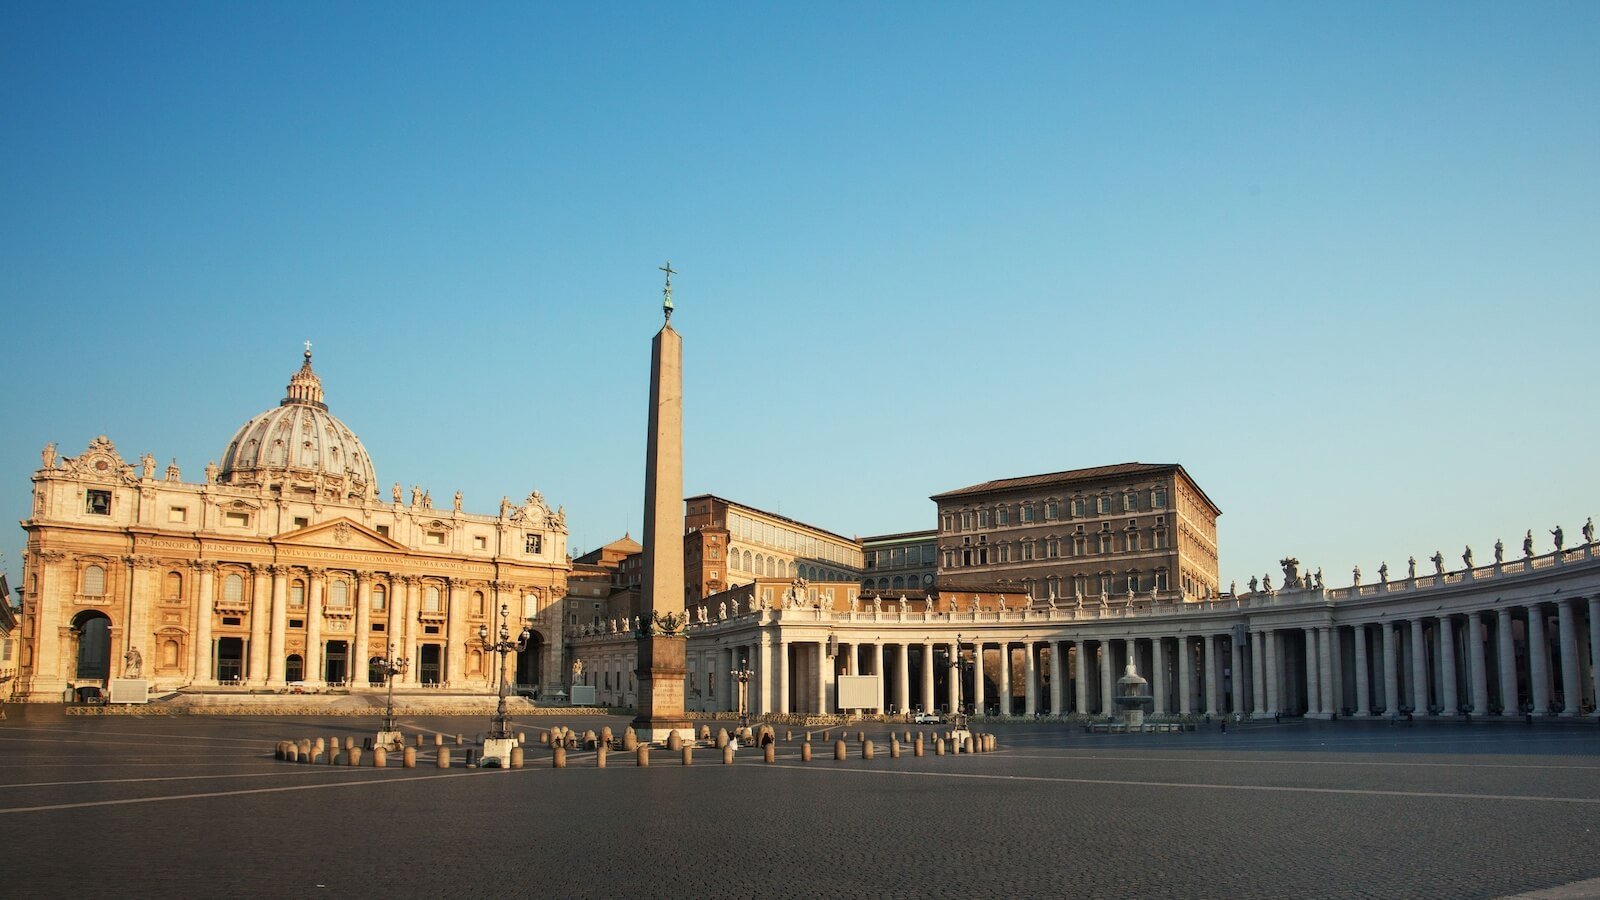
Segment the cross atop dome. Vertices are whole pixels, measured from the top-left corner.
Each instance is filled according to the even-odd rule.
[[[312,369],[312,342],[308,339],[304,344],[304,360],[302,366],[290,379],[286,396],[281,405],[304,404],[314,405],[326,409],[323,390],[319,378]]]

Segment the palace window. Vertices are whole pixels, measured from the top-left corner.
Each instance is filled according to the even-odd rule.
[[[1047,520],[1054,520],[1059,518],[1059,503],[1052,501],[1046,504],[1045,516]]]
[[[1082,498],[1075,498],[1072,504],[1072,512],[1075,517],[1084,517],[1086,514],[1086,501]]]
[[[93,515],[102,515],[109,516],[111,511],[111,492],[107,490],[87,489],[85,496],[85,513]]]
[[[1026,541],[1021,544],[1021,559],[1025,561],[1034,559],[1034,543],[1031,541]]]
[[[1155,584],[1155,589],[1159,591],[1165,591],[1169,589],[1168,584],[1168,574],[1166,570],[1157,570],[1154,576]]]
[[[1024,504],[1021,509],[1021,522],[1025,524],[1031,523],[1035,521],[1035,508],[1030,504]]]
[[[297,579],[292,582],[289,592],[289,607],[296,608],[305,606],[305,586],[303,581]]]
[[[1137,508],[1137,502],[1136,495],[1133,491],[1129,491],[1124,494],[1123,501],[1123,511],[1135,511]]]
[[[1139,591],[1140,579],[1138,572],[1129,572],[1127,575],[1126,589],[1130,592],[1135,592]]]
[[[536,555],[542,553],[542,535],[533,533],[525,533],[524,552],[531,555]]]
[[[436,586],[430,585],[425,588],[423,607],[423,611],[436,613],[441,611],[442,602],[440,589]]]
[[[1109,514],[1111,510],[1111,499],[1107,496],[1103,495],[1097,498],[1098,506],[1098,511],[1100,515]]]
[[[1010,556],[1010,545],[1001,543],[998,547],[998,562],[1003,563],[1007,563],[1011,561]]]
[[[1099,577],[1099,589],[1101,594],[1107,594],[1111,593],[1112,575],[1109,573],[1102,573]]]
[[[373,611],[381,611],[385,609],[386,603],[386,587],[380,584],[374,586],[372,590],[371,604]]]
[[[81,593],[86,596],[95,597],[105,596],[106,590],[106,576],[105,569],[98,565],[90,565],[83,570],[81,581]]]
[[[986,528],[990,527],[990,514],[988,510],[980,510],[978,514],[978,528]]]
[[[338,579],[332,582],[329,592],[329,607],[334,608],[349,608],[349,595],[348,582],[342,579]]]
[[[1046,545],[1048,558],[1059,558],[1060,554],[1060,544],[1057,539],[1051,538]]]
[[[1099,553],[1104,554],[1109,554],[1113,552],[1112,547],[1112,536],[1108,534],[1101,534],[1099,541]]]
[[[1162,509],[1166,507],[1167,501],[1166,489],[1163,487],[1158,487],[1153,490],[1151,504],[1153,508]]]
[[[1001,506],[996,509],[995,515],[996,525],[1004,526],[1009,524],[1009,509],[1005,506]]]
[[[224,578],[223,596],[225,601],[237,603],[244,600],[243,586],[244,582],[242,576],[236,573],[230,573]]]
[[[1073,556],[1081,556],[1085,555],[1085,539],[1081,534],[1073,537]]]

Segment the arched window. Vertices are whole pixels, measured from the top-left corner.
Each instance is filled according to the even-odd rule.
[[[480,591],[474,591],[472,597],[472,610],[474,615],[481,616],[484,614],[484,594]]]
[[[106,584],[105,569],[98,565],[90,565],[83,570],[81,592],[85,596],[97,597],[104,596],[106,592]]]
[[[348,582],[342,579],[337,579],[330,585],[329,604],[331,608],[347,608],[349,604],[349,595]]]
[[[289,682],[304,681],[304,661],[302,656],[298,654],[291,654],[286,658],[285,673],[285,680]]]
[[[161,665],[165,668],[176,668],[179,663],[179,645],[177,641],[169,639],[162,644],[162,652]]]
[[[297,608],[305,606],[305,585],[303,581],[296,579],[291,584],[289,594],[289,604],[291,608]]]
[[[1140,584],[1140,574],[1136,571],[1132,571],[1127,574],[1126,585],[1126,589],[1130,592],[1138,592]]]
[[[743,570],[749,572],[754,572],[754,565],[752,553],[749,549],[743,552]]]
[[[231,602],[243,602],[244,596],[243,587],[244,581],[241,575],[237,573],[230,573],[224,578],[223,595],[225,600]]]
[[[896,575],[892,580],[891,587],[899,589],[905,587],[903,576]]]
[[[164,578],[163,589],[163,595],[164,599],[174,600],[182,598],[183,579],[182,574],[176,571],[169,571]]]
[[[1165,591],[1169,589],[1168,584],[1168,571],[1164,570],[1157,570],[1155,574],[1155,589],[1159,591]]]
[[[376,584],[372,590],[372,597],[371,602],[373,610],[384,610],[386,606],[386,587],[381,584]]]
[[[441,612],[441,593],[438,586],[430,585],[425,588],[424,597],[423,611],[428,612]]]
[[[879,589],[888,589],[890,586],[888,578],[884,577],[878,579],[878,583],[877,585]]]

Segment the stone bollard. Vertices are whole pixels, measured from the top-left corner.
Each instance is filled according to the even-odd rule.
[[[545,730],[540,730],[538,733],[540,744],[542,746],[549,746],[551,739],[551,735],[549,731]]]
[[[517,742],[519,746],[526,744],[526,732],[519,731],[516,736]]]
[[[912,742],[911,732],[909,729],[904,732],[904,740],[908,743]]]
[[[864,743],[866,740],[864,733],[864,731],[857,731],[857,743]]]
[[[552,762],[553,768],[563,768],[567,767],[566,748],[558,743],[554,745],[552,753]]]
[[[681,765],[688,766],[692,764],[693,752],[694,745],[690,743],[685,743],[681,749]]]
[[[605,726],[601,729],[600,736],[600,741],[608,745],[612,743],[614,739],[614,733],[610,726]]]
[[[286,750],[285,758],[291,762],[299,762],[299,750],[298,745],[296,745],[291,742]]]
[[[835,761],[841,761],[846,759],[847,751],[845,740],[841,739],[835,742]]]
[[[953,755],[959,755],[961,751],[962,741],[953,737],[952,736],[949,743],[950,749]]]
[[[677,730],[670,731],[666,743],[666,747],[669,752],[680,752],[684,744]]]
[[[638,746],[637,736],[635,730],[630,726],[624,731],[623,742],[623,749],[628,752],[634,752]]]
[[[437,748],[443,746],[443,733],[436,733],[434,736],[434,743]]]
[[[312,752],[315,754],[320,754],[326,747],[324,739],[319,737],[315,739],[312,745]]]
[[[423,735],[419,733],[420,734],[415,735],[415,747],[420,748],[423,746]]]
[[[870,740],[862,740],[861,747],[862,758],[866,760],[870,760],[874,759],[874,743]]]
[[[722,748],[722,760],[724,765],[730,765],[734,763],[735,757],[735,749],[731,742]]]
[[[355,740],[353,736],[347,736],[344,744],[346,751],[355,747]]]
[[[345,749],[346,757],[346,765],[353,767],[359,767],[362,753],[361,748],[352,746]]]
[[[966,751],[971,754],[976,752],[976,748],[975,737],[969,736],[966,740]]]
[[[711,738],[711,734],[709,726],[703,724],[699,730],[698,736],[700,741],[709,741]]]
[[[280,760],[284,759],[286,754],[285,743],[286,742],[280,741],[274,745],[274,758]]]
[[[943,737],[937,737],[935,740],[935,755],[942,756],[945,754],[945,742]]]
[[[582,742],[585,749],[590,749],[598,746],[599,736],[591,729],[584,732]]]
[[[997,750],[998,745],[996,736],[991,734],[992,735],[988,735],[988,748],[991,752]]]
[[[812,746],[810,740],[804,740],[801,745],[801,762],[807,762],[811,761],[812,755]]]
[[[913,755],[918,758],[923,757],[925,753],[925,749],[924,740],[921,734],[917,734],[913,744]]]
[[[890,752],[890,759],[898,759],[901,755],[901,750],[900,743],[897,737],[891,735]]]
[[[474,749],[470,748],[466,750],[465,757],[465,763],[467,768],[476,768],[478,767]]]
[[[769,742],[764,747],[764,763],[771,764],[775,762],[776,742]]]
[[[649,763],[649,744],[639,744],[636,749],[636,765],[639,767],[648,767]]]
[[[513,747],[510,753],[510,760],[509,764],[511,769],[520,769],[524,767],[524,752],[523,748],[520,744]]]
[[[716,745],[719,749],[728,745],[730,737],[726,729],[724,728],[719,730],[716,736]]]
[[[596,756],[596,768],[606,768],[608,759],[609,747],[602,745],[597,749]]]
[[[386,768],[387,762],[387,752],[385,748],[381,746],[375,746],[372,752],[372,764],[374,768]]]
[[[338,736],[331,736],[328,741],[328,748],[331,753],[337,754],[341,748],[342,742]]]
[[[451,765],[451,752],[449,747],[442,746],[437,750],[436,759],[437,768],[442,769],[448,769]]]
[[[412,747],[404,747],[402,762],[403,768],[412,769],[416,768],[416,748]]]
[[[460,732],[455,735],[455,746],[459,747],[463,745],[464,741],[463,736]]]
[[[826,742],[831,739],[831,731],[825,730],[822,736],[823,741]]]

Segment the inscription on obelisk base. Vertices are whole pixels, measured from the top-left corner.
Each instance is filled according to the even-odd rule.
[[[692,740],[693,726],[684,712],[684,684],[686,675],[685,590],[683,559],[682,420],[682,337],[669,325],[673,310],[670,278],[675,273],[667,263],[663,305],[667,321],[652,342],[652,352],[644,516],[643,565],[637,674],[638,690],[638,714],[632,725],[640,741],[665,742],[674,730],[682,731],[684,738]]]

